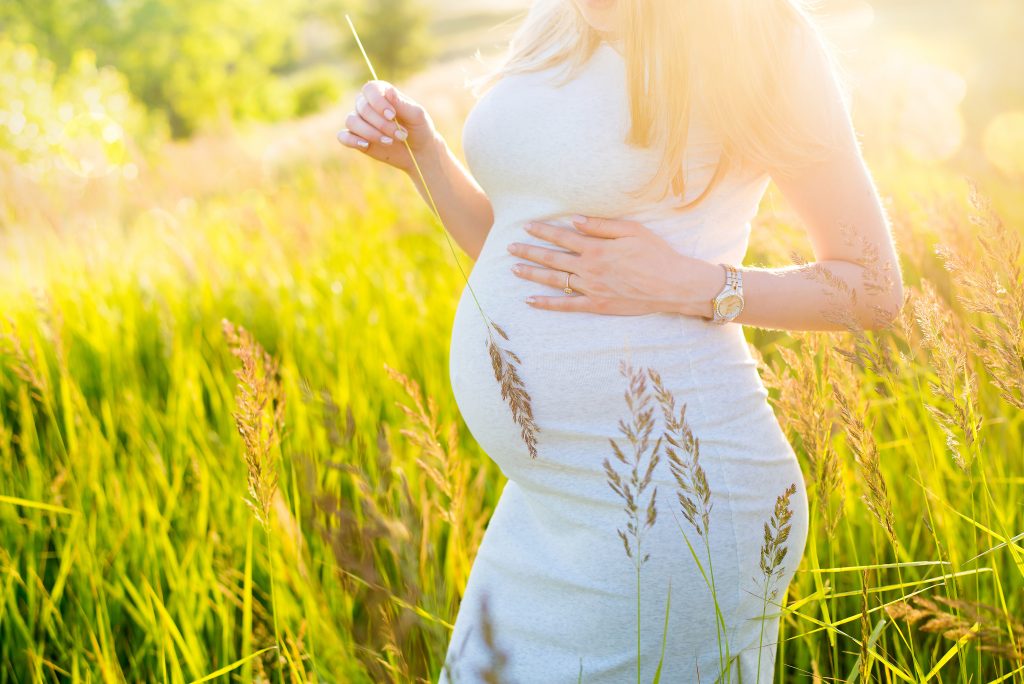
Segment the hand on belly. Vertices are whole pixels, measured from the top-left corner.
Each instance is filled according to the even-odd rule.
[[[621,315],[643,315],[662,312],[708,317],[705,311],[719,286],[717,282],[720,270],[718,266],[677,252],[670,244],[637,221],[576,217],[572,220],[579,231],[535,221],[524,228],[530,234],[570,250],[569,252],[515,242],[508,245],[508,252],[541,265],[517,264],[511,270],[517,277],[565,290],[565,296],[528,296],[525,302],[537,308]]]

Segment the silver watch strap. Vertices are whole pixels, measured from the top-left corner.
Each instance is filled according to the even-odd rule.
[[[739,290],[742,286],[742,276],[740,271],[732,265],[723,263],[724,264],[719,264],[726,269],[726,286],[732,289]]]

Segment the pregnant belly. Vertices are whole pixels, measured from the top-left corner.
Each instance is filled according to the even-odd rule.
[[[629,448],[618,421],[632,421],[625,395],[630,382],[622,373],[623,361],[638,370],[652,369],[660,374],[664,386],[675,396],[676,414],[685,403],[687,420],[696,435],[707,440],[748,441],[751,447],[771,445],[777,455],[788,458],[791,453],[767,400],[767,395],[739,324],[715,325],[701,318],[666,313],[632,316],[555,311],[533,308],[523,300],[528,294],[563,295],[556,289],[516,277],[508,269],[512,262],[499,259],[478,262],[469,279],[485,314],[508,334],[508,340],[489,330],[468,288],[464,289],[454,317],[450,350],[450,378],[455,400],[471,434],[508,477],[515,478],[544,467],[601,475],[603,459],[611,454],[609,438]],[[521,363],[512,360],[529,401],[536,426],[538,459],[532,459],[493,368],[488,339],[517,356]],[[656,423],[650,439],[655,440],[662,433],[661,410],[649,378],[646,382]],[[666,463],[662,474],[669,477]]]

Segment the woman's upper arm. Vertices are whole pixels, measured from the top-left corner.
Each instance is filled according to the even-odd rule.
[[[796,41],[793,65],[797,77],[786,81],[790,93],[805,115],[800,125],[815,127],[819,137],[833,140],[831,149],[816,161],[795,169],[769,169],[772,179],[804,225],[817,260],[844,260],[864,265],[873,258],[878,258],[877,268],[886,269],[893,275],[889,293],[896,307],[902,302],[902,284],[899,277],[898,258],[886,215],[873,180],[864,160],[852,122],[848,95],[842,88],[823,44],[815,35],[802,31],[802,37]]]

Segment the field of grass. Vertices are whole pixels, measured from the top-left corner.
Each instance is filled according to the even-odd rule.
[[[463,280],[434,217],[405,177],[338,147],[324,116],[286,129],[310,144],[284,154],[281,128],[262,136],[258,154],[231,140],[193,141],[129,180],[75,179],[48,190],[16,181],[13,167],[2,167],[4,232],[0,241],[0,683],[38,681],[435,681],[471,563],[504,480],[461,423],[448,383],[448,340]],[[910,161],[868,159],[889,207],[910,298],[896,327],[875,333],[799,333],[747,329],[779,416],[800,457],[813,503],[808,551],[784,600],[777,681],[1024,682],[1024,280],[1019,187],[995,176],[979,176],[976,195],[962,175]],[[755,223],[747,264],[786,265],[793,249],[812,258],[797,222],[772,188]],[[441,124],[454,145],[467,101],[452,101]]]

